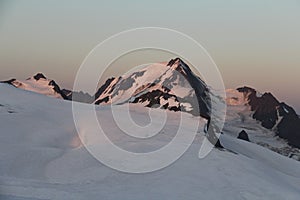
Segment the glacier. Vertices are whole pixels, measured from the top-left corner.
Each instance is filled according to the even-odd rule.
[[[285,199],[298,200],[300,195],[300,163],[292,159],[285,157],[256,144],[236,139],[235,130],[236,121],[227,122],[231,125],[226,126],[220,140],[225,149],[213,149],[208,156],[202,159],[198,159],[198,152],[204,136],[205,119],[187,114],[191,123],[195,122],[199,123],[199,129],[193,143],[183,156],[170,166],[154,172],[142,174],[133,174],[116,171],[104,165],[93,157],[82,144],[75,127],[72,115],[72,102],[48,97],[43,95],[19,89],[6,84],[0,84],[0,124],[1,130],[0,137],[0,199],[9,200],[66,199],[188,199],[228,199],[232,200],[249,199]],[[127,137],[120,136],[121,132],[108,117],[111,112],[110,106],[96,106],[96,113],[103,126],[109,131],[113,140],[119,145],[130,150],[140,152],[151,150],[160,147],[173,138],[176,127],[173,121],[167,120],[160,137],[138,143],[133,141]],[[160,112],[160,109],[142,108],[131,105],[131,117],[141,123],[149,121],[149,112]],[[171,119],[176,119],[180,113],[164,110]],[[94,105],[77,103],[84,109],[91,109]],[[116,106],[122,119],[122,113],[126,112],[122,106]],[[189,133],[189,123],[181,125]],[[259,128],[252,131],[259,131]]]

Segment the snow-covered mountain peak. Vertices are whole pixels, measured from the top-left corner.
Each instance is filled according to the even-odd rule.
[[[167,66],[169,66],[173,69],[185,74],[186,74],[185,72],[186,70],[190,70],[190,69],[184,62],[184,61],[179,58],[174,58],[176,59],[172,59],[168,62]]]
[[[53,97],[63,99],[67,99],[66,95],[63,93],[58,85],[54,80],[48,79],[45,75],[41,73],[40,73],[35,74],[35,75],[24,80],[11,79],[7,81],[3,81],[3,83],[7,83],[16,87],[22,89]]]
[[[33,86],[39,87],[43,85],[44,86],[48,86],[53,85],[51,86],[57,85],[54,80],[48,79],[45,75],[41,73],[38,73],[33,76],[26,79],[25,81],[29,83],[30,82],[31,82]]]
[[[176,58],[166,63],[155,63],[144,66],[141,66],[133,70],[118,78],[112,78],[107,80],[99,89],[95,96],[96,97],[95,104],[128,103],[140,103],[147,107],[157,107],[177,111],[181,110],[192,113],[196,115],[200,115],[209,119],[210,105],[207,85],[197,76],[192,72],[188,65],[178,58]]]
[[[43,79],[47,80],[47,79],[44,74],[40,73],[37,73],[37,74],[30,78],[28,79],[32,79],[32,78],[38,81],[38,80]]]

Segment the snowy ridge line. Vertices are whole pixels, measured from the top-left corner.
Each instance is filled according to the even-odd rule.
[[[0,140],[0,198],[4,200],[30,200],[53,199],[58,200],[81,199],[103,199],[107,200],[124,199],[151,199],[194,200],[199,198],[232,200],[277,199],[299,200],[300,192],[300,178],[289,173],[294,171],[296,175],[300,167],[300,163],[285,159],[279,155],[262,148],[255,150],[258,146],[251,143],[246,144],[228,136],[226,142],[221,135],[222,143],[229,148],[241,153],[237,154],[213,149],[209,155],[203,159],[196,157],[203,137],[197,137],[199,143],[194,143],[182,157],[172,165],[156,172],[137,175],[122,173],[105,166],[95,159],[75,140],[77,135],[72,117],[72,102],[66,101],[60,101],[30,92],[17,89],[8,85],[0,84],[0,104],[9,106],[17,112],[11,113],[0,109],[0,125],[1,129]],[[112,114],[109,106],[96,106],[96,113],[103,126],[117,143],[122,147],[141,152],[148,149],[155,150],[171,140],[176,129],[177,119],[181,113],[166,111],[174,119],[167,122],[159,137],[152,140],[142,140],[142,142],[135,142],[130,138],[123,138],[119,129],[108,116]],[[147,122],[149,109],[142,106],[136,108],[137,104],[131,104],[133,118],[141,122]],[[190,123],[199,122],[199,118],[184,112],[190,118],[182,127],[188,134],[190,130]],[[281,168],[269,161],[265,162],[261,159],[268,157],[282,164]],[[81,109],[93,109],[94,105],[77,103]],[[202,120],[199,129],[203,130],[206,122]],[[288,173],[281,172],[287,164]],[[88,116],[83,118],[88,122],[92,119]],[[153,108],[151,112],[162,111]],[[116,106],[122,112],[123,108]],[[245,145],[246,151],[242,151]],[[87,124],[83,123],[82,128]]]
[[[223,133],[220,137],[220,141],[223,146],[227,149],[240,154],[259,161],[270,167],[271,167],[287,175],[295,177],[300,178],[300,173],[299,162],[281,155],[276,155],[276,153],[272,151],[258,145],[241,140],[236,139],[228,135],[224,134]]]

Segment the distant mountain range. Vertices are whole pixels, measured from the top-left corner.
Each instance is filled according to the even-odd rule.
[[[37,73],[37,74],[23,81],[16,80],[15,78],[6,81],[2,81],[2,83],[7,83],[16,87],[19,88],[30,91],[38,93],[57,98],[64,99],[68,99],[68,98],[61,90],[57,83],[53,80],[48,79],[41,73]]]
[[[45,75],[41,73],[37,73],[37,74],[23,81],[18,80],[14,78],[6,81],[1,81],[1,83],[6,83],[14,86],[14,87],[38,93],[52,97],[67,100],[73,100],[81,102],[90,103],[92,103],[94,98],[90,95],[81,91],[79,92],[73,91],[66,89],[61,89],[61,88],[54,80],[48,79]]]
[[[210,119],[211,105],[210,92],[212,92],[203,80],[192,72],[190,68],[184,61],[179,58],[175,58],[168,62],[152,64],[138,69],[132,72],[116,78],[110,78],[99,88],[97,92],[93,95],[79,91],[73,91],[66,89],[61,89],[55,81],[46,78],[41,72],[23,81],[12,79],[1,83],[6,83],[22,89],[61,99],[70,100],[101,105],[110,104],[120,104],[129,103],[134,104],[138,103],[148,107],[166,109],[174,111],[181,111],[190,113],[194,115],[199,115],[209,120]],[[300,148],[300,120],[294,109],[286,104],[277,100],[271,93],[267,93],[261,94],[254,89],[249,87],[242,87],[240,88],[227,90],[227,97],[226,101],[230,109],[235,106],[244,107],[251,113],[251,117],[259,122],[261,126],[274,132],[275,135],[286,140],[288,144],[294,147]]]

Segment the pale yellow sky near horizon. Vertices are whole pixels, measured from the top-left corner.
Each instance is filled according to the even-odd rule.
[[[281,100],[293,106],[300,112],[300,96],[298,92],[300,68],[300,1],[294,0],[283,1],[279,0],[231,0],[193,1],[125,1],[40,1],[36,0],[20,1],[10,1],[0,0],[0,80],[15,77],[19,79],[24,79],[37,72],[41,72],[54,79],[63,87],[72,88],[74,78],[79,67],[87,54],[98,44],[112,35],[122,31],[137,27],[152,26],[170,28],[187,34],[204,46],[218,66],[224,80],[226,88],[234,88],[245,85],[251,86],[262,92],[269,91]],[[132,63],[138,63],[138,58],[121,66],[112,66],[111,71],[107,76],[120,74]],[[169,59],[170,55],[154,54],[147,56],[154,61],[167,61],[162,59]]]

